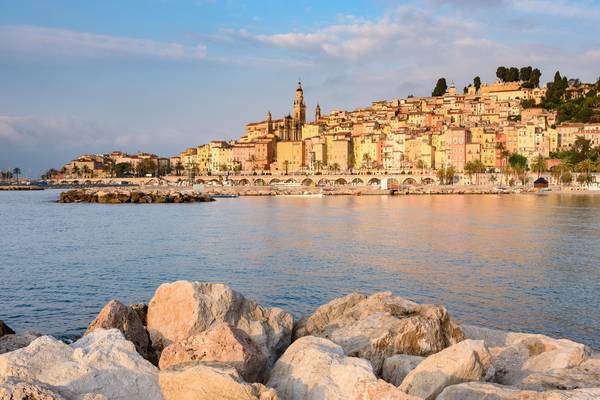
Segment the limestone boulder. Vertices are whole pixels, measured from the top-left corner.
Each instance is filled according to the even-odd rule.
[[[384,361],[382,371],[382,379],[387,382],[391,383],[395,386],[399,386],[408,374],[420,364],[425,359],[424,357],[400,354],[386,358]]]
[[[7,326],[3,320],[0,320],[0,337],[10,334],[15,334],[15,333],[8,325]]]
[[[474,382],[470,382],[447,387],[435,400],[480,400],[484,399],[488,400],[596,400],[600,398],[600,388],[591,389],[561,390],[541,392],[528,390],[522,390],[511,387],[488,383]]]
[[[199,334],[191,336],[179,342],[171,344],[163,350],[159,363],[160,369],[165,369],[173,365],[193,361],[209,361],[222,362],[233,366],[244,379],[249,382],[256,382],[262,380],[267,359],[262,351],[244,331],[230,326],[226,323],[219,323]]]
[[[128,340],[134,344],[139,354],[148,359],[149,339],[148,334],[144,326],[137,313],[131,308],[126,306],[117,300],[112,300],[105,305],[96,318],[88,327],[84,335],[88,335],[99,329],[118,329],[124,336]]]
[[[70,400],[99,399],[104,398],[114,400],[162,400],[158,384],[158,369],[138,354],[133,343],[125,339],[119,330],[96,330],[70,345],[48,336],[37,338],[27,347],[8,353],[0,355],[0,383],[14,378],[25,383],[40,385]]]
[[[20,334],[8,334],[0,337],[0,354],[7,353],[21,348],[26,347],[34,340],[41,336],[40,334],[32,332],[27,332]]]
[[[245,382],[238,373],[236,369],[229,365],[221,363],[195,361],[176,365],[160,371],[159,382],[164,400],[278,400],[277,392],[258,383],[250,384]]]
[[[409,394],[428,400],[434,399],[445,387],[460,383],[485,379],[487,373],[491,366],[491,356],[483,341],[465,340],[428,357],[416,366],[405,378],[399,388]]]
[[[582,388],[600,388],[600,359],[590,359],[577,366],[570,368],[557,369],[546,372],[533,373],[527,376],[518,386],[522,388],[537,390],[539,391],[560,389],[565,390],[570,390]]]
[[[326,339],[312,336],[306,336],[295,341],[286,351],[276,363],[271,371],[267,386],[275,388],[282,398],[288,400],[324,400],[375,399],[378,394],[382,398],[397,399],[408,399],[412,398],[393,386],[377,379],[369,362],[363,359],[346,356],[342,347]]]
[[[0,400],[64,400],[66,399],[58,394],[32,383],[22,382],[14,379],[10,379],[0,384]]]
[[[468,326],[462,326],[465,333],[468,338],[484,340],[489,348],[492,355],[492,364],[495,370],[494,382],[506,385],[520,385],[530,374],[543,374],[550,371],[573,368],[581,364],[591,357],[591,349],[585,345],[566,339],[555,339],[544,335],[501,331],[492,329]]]
[[[308,318],[298,323],[295,333],[296,337],[309,335],[323,337],[333,341],[342,347],[347,355],[365,358],[371,362],[376,374],[380,374],[384,359],[395,354],[404,354],[424,356],[438,352],[463,339],[462,331],[452,320],[443,306],[418,304],[394,295],[389,292],[381,292],[369,296],[355,293],[334,300],[320,307]]]
[[[292,315],[278,308],[263,307],[223,284],[182,281],[160,285],[148,306],[148,329],[153,346],[159,350],[189,337],[203,332],[216,323],[224,322],[247,333],[267,358],[267,369],[290,344],[293,325]]]

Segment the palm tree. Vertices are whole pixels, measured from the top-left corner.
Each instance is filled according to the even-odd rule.
[[[333,163],[332,168],[332,170],[336,173],[340,171],[340,167],[339,163],[335,162],[337,163]]]
[[[547,171],[547,164],[544,157],[540,154],[534,159],[530,169],[534,172],[537,172],[538,176],[538,178],[540,177],[542,173]]]
[[[315,161],[315,168],[317,172],[320,172],[322,168],[323,164],[324,163],[320,160],[316,160],[318,161]]]
[[[476,160],[474,161],[473,162],[474,166],[474,170],[476,177],[476,182],[478,186],[479,184],[479,175],[480,173],[484,173],[486,169],[485,165],[483,164],[481,160]]]
[[[177,161],[174,170],[175,168],[176,176],[180,176],[182,171],[184,170],[184,167],[181,161]]]
[[[581,183],[586,183],[587,187],[592,180],[591,172],[595,171],[598,167],[597,163],[589,159],[585,159],[576,165],[576,170],[584,174],[582,180],[578,175],[578,181]]]
[[[288,175],[289,169],[289,164],[290,164],[289,160],[285,160],[284,163],[285,171],[285,175]]]
[[[476,167],[474,162],[472,161],[470,161],[466,163],[464,167],[464,171],[469,177],[469,181],[471,185],[472,183],[472,175],[475,174],[476,170]]]
[[[86,165],[84,165],[82,169],[83,176],[84,178],[89,176],[90,172],[91,172],[90,168]]]
[[[19,167],[15,167],[12,172],[13,174],[16,178],[17,183],[19,183],[19,176],[21,173],[21,169]]]
[[[78,166],[77,165],[73,165],[73,167],[71,169],[71,174],[78,178],[80,171],[80,170]]]
[[[362,159],[362,160],[363,167],[364,165],[367,170],[370,170],[371,166],[371,157],[368,153],[364,153]]]
[[[566,174],[570,174],[570,173],[573,169],[573,165],[567,161],[563,160],[559,164],[555,166],[551,169],[552,175],[557,181],[560,185],[562,190],[562,185],[564,182],[564,178]]]

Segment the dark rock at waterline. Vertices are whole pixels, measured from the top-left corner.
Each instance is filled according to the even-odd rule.
[[[139,204],[162,203],[183,203],[206,202],[214,201],[214,199],[206,195],[194,192],[177,191],[167,190],[126,190],[122,189],[116,190],[94,189],[76,189],[63,192],[60,194],[59,203],[86,203],[119,204],[130,203]]]
[[[15,334],[15,333],[8,325],[7,326],[3,320],[0,320],[0,337],[10,334]]]

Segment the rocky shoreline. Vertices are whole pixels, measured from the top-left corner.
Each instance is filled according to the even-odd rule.
[[[165,203],[183,203],[206,202],[214,201],[214,199],[206,195],[189,190],[157,189],[147,189],[141,188],[121,189],[92,188],[88,189],[77,189],[61,192],[58,203],[90,203],[113,204],[123,204],[127,203],[138,204]]]
[[[39,186],[35,185],[0,185],[0,191],[21,191],[44,190],[44,187]]]
[[[30,333],[16,334],[0,320],[0,399],[75,400],[129,399],[134,400],[185,400],[189,399],[292,400],[459,400],[482,399],[507,400],[588,400],[600,398],[600,358],[587,346],[565,339],[555,339],[543,335],[508,332],[457,324],[442,305],[418,304],[385,291],[369,295],[354,293],[333,300],[317,308],[314,313],[299,320],[280,308],[264,307],[223,284],[179,281],[160,285],[149,304],[125,305],[115,299],[109,302],[91,323],[82,338],[70,345],[50,337]]]

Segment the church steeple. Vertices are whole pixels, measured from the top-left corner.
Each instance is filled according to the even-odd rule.
[[[298,82],[298,86],[296,90],[296,98],[294,102],[294,118],[296,122],[303,125],[306,121],[305,105],[303,99],[303,91],[300,79]]]
[[[321,117],[321,109],[319,103],[317,103],[315,110],[315,123],[318,123]]]

